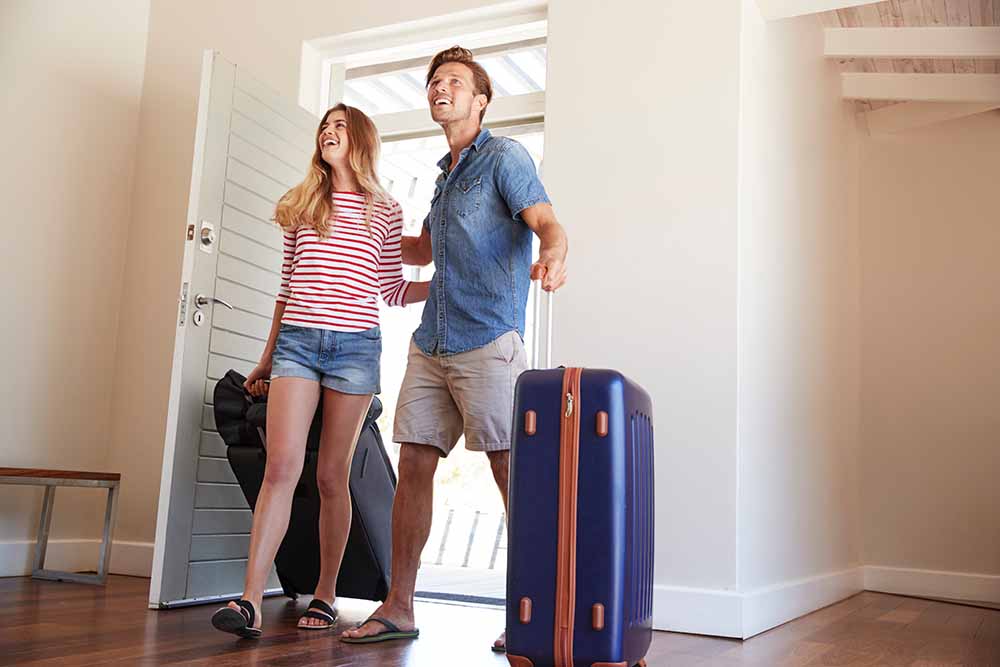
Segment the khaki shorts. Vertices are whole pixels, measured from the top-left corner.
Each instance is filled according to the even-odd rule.
[[[518,332],[511,331],[480,348],[457,354],[445,356],[431,356],[424,354],[411,339],[406,373],[401,388],[394,419],[393,442],[434,446],[440,451],[442,456],[447,456],[464,433],[466,448],[473,451],[500,451],[510,449],[512,416],[515,384],[518,377],[528,366],[523,342]]]

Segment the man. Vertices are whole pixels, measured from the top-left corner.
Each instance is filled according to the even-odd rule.
[[[466,49],[454,47],[434,56],[427,73],[427,97],[432,117],[443,128],[451,151],[442,160],[431,207],[419,238],[404,238],[403,262],[420,266],[435,261],[435,270],[421,323],[414,335],[396,412],[393,441],[401,443],[398,483],[393,511],[392,587],[385,601],[366,623],[343,634],[343,641],[359,643],[416,637],[413,604],[418,563],[431,528],[433,477],[440,458],[448,455],[464,432],[468,450],[485,452],[506,508],[514,385],[519,374],[528,367],[523,340],[529,280],[541,279],[544,290],[553,291],[565,284],[567,241],[528,152],[513,139],[493,136],[480,125],[493,93],[489,76]],[[540,260],[531,264],[532,232],[540,238]],[[493,646],[503,651],[503,634]]]

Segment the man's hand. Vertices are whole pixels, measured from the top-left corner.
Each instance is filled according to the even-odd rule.
[[[565,252],[560,253],[556,251],[543,251],[540,255],[539,260],[531,265],[531,280],[542,280],[542,290],[553,292],[563,286],[566,280]]]
[[[419,237],[403,236],[401,240],[401,245],[402,263],[407,265],[416,266],[425,266],[431,263],[433,258],[430,234],[428,230],[424,227]]]

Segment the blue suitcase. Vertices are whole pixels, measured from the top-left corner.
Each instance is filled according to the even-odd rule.
[[[642,664],[652,638],[653,547],[653,438],[651,397],[640,387],[616,371],[572,368],[528,371],[521,375],[516,386],[509,499],[509,541],[507,583],[507,654],[511,667],[629,667]]]

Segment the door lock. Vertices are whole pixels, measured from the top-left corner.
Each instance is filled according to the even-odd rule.
[[[201,220],[200,242],[199,249],[203,252],[211,254],[217,237],[214,224],[207,220]]]

